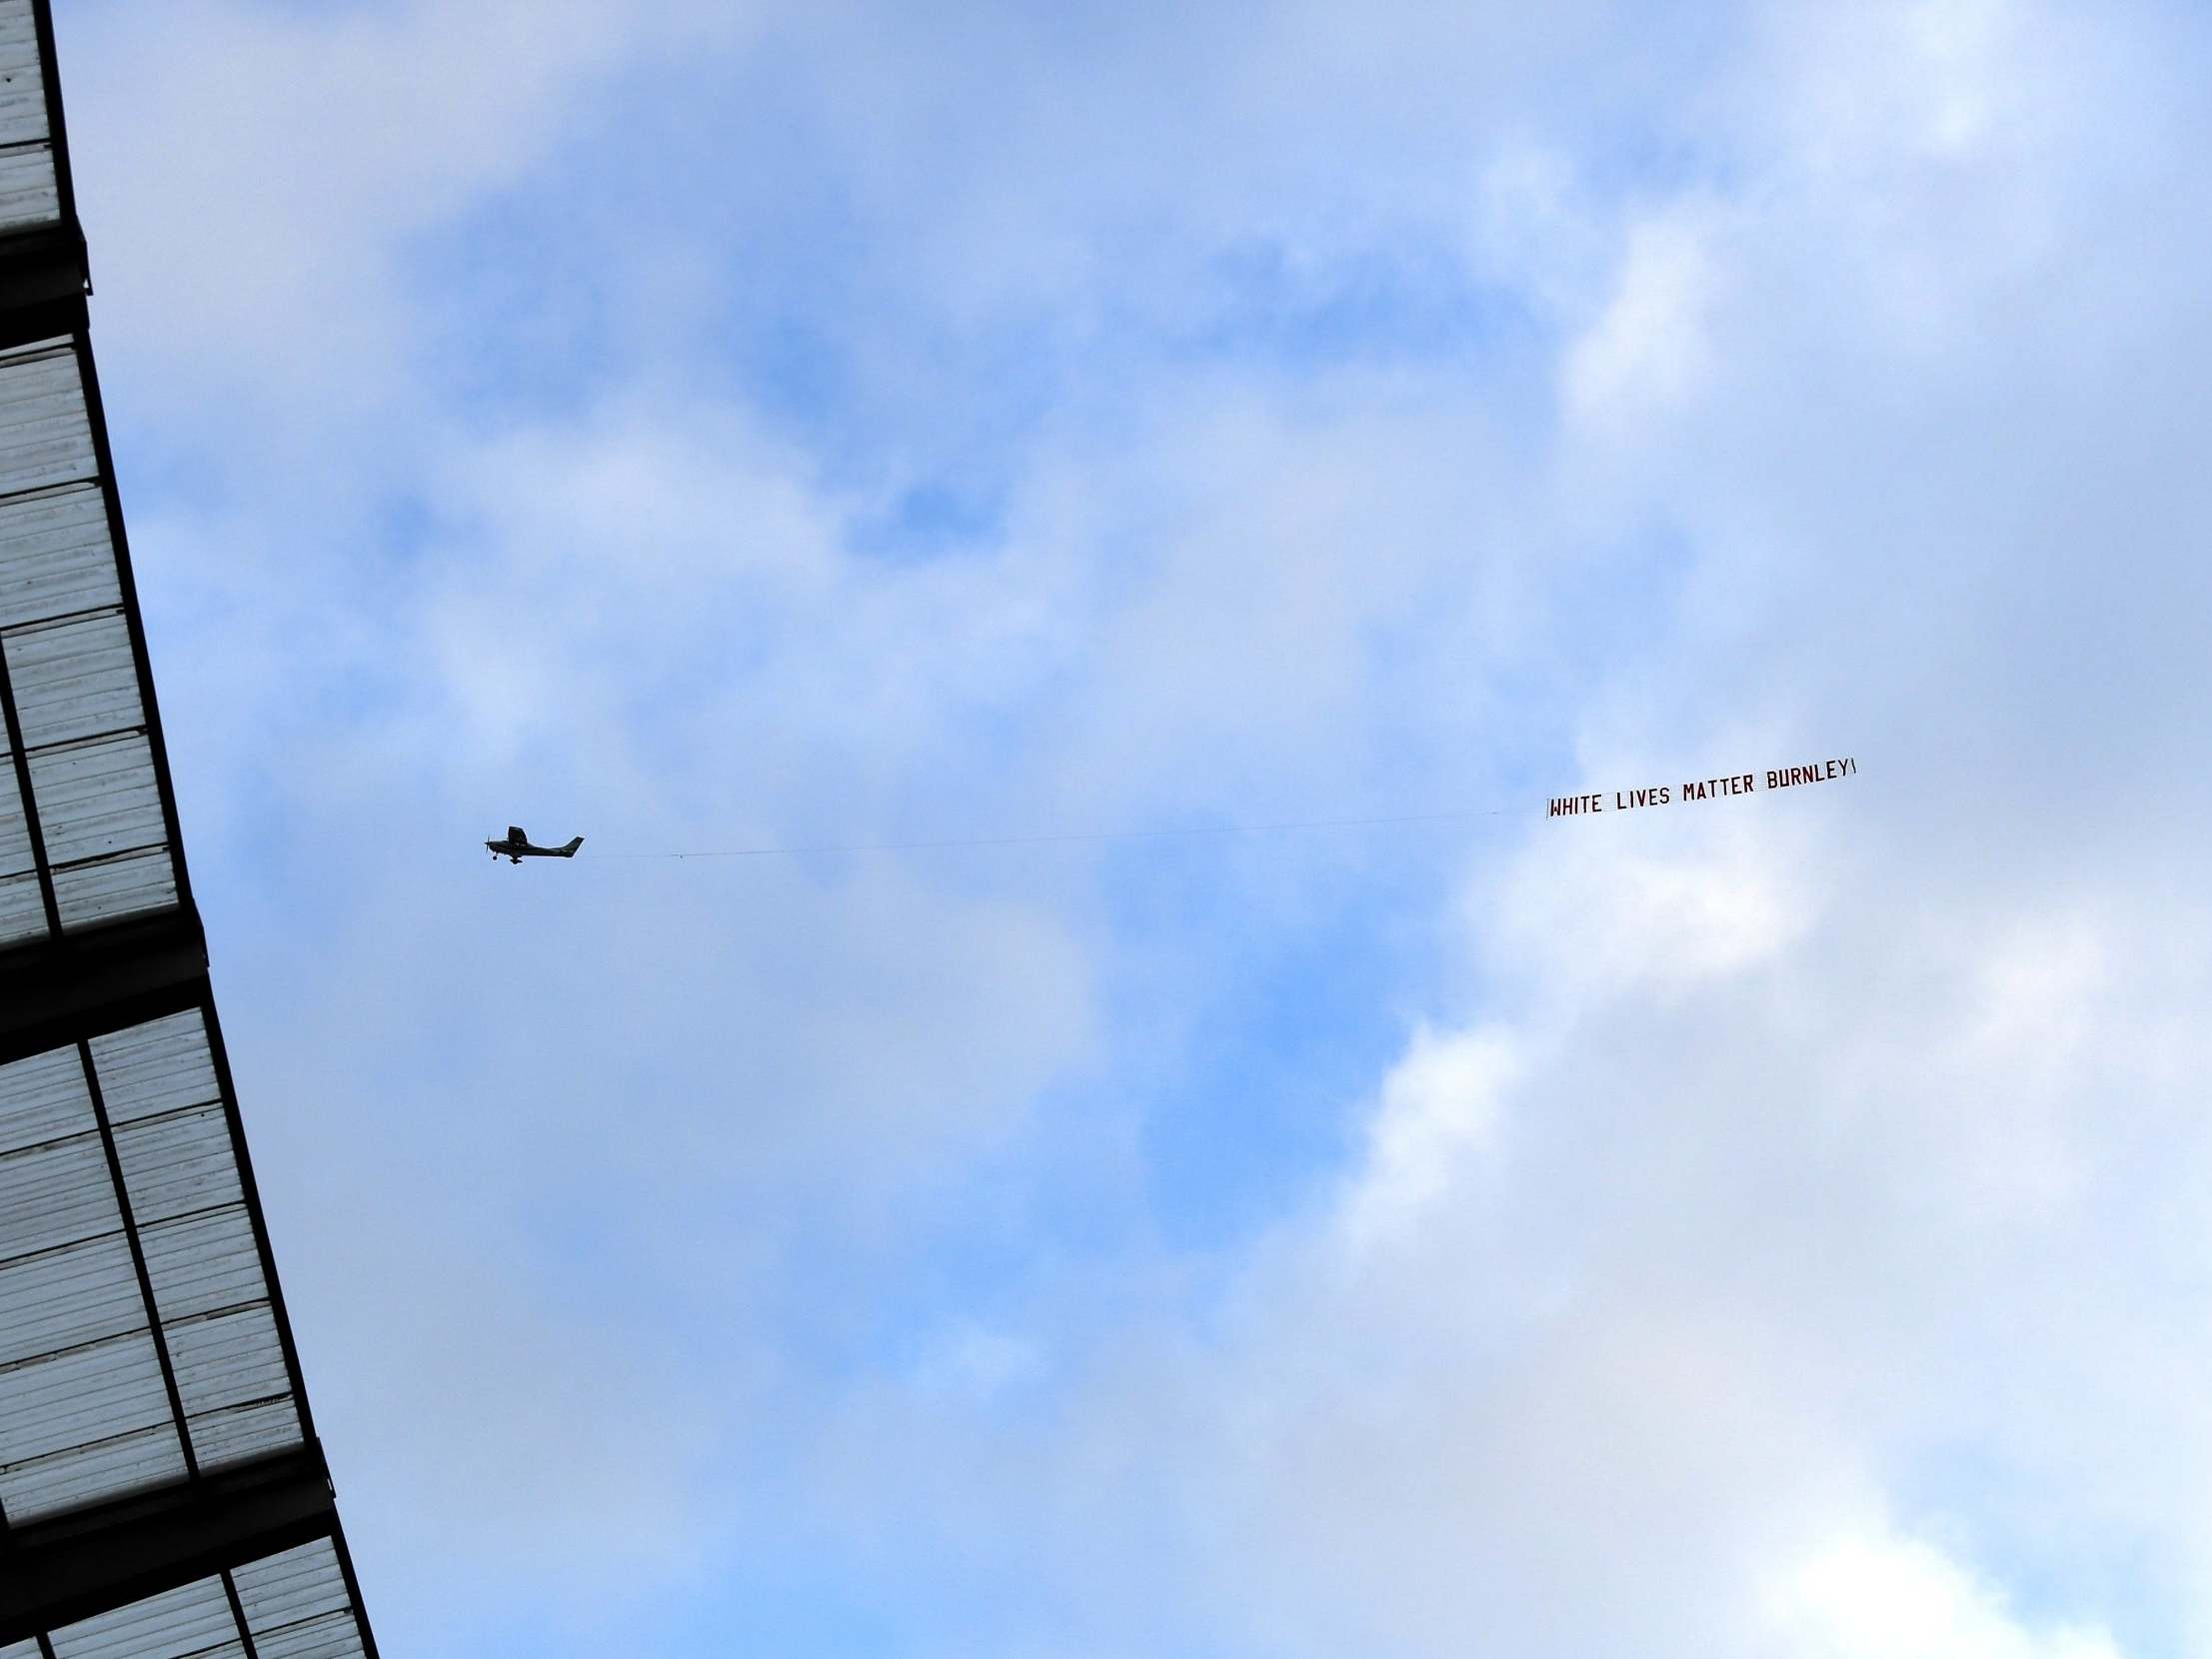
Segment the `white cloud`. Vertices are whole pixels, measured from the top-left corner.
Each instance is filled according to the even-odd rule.
[[[291,10],[191,0],[149,14],[112,7],[106,30],[79,36],[65,12],[58,41],[72,119],[72,158],[100,290],[97,313],[103,359],[189,441],[188,411],[231,442],[193,445],[202,466],[223,465],[251,488],[272,462],[327,470],[334,433],[360,446],[380,423],[419,417],[423,404],[411,378],[422,349],[425,309],[404,263],[411,241],[516,180],[594,117],[600,89],[627,66],[671,52],[742,39],[757,15],[751,7],[626,8],[591,0],[524,0]],[[306,446],[286,442],[304,421],[318,437]]]
[[[1418,1224],[1422,1213],[1456,1184],[1464,1159],[1489,1147],[1496,1133],[1497,1097],[1515,1069],[1512,1045],[1502,1033],[1477,1031],[1442,1036],[1423,1028],[1414,1035],[1408,1049],[1384,1080],[1380,1104],[1370,1124],[1367,1161],[1345,1203],[1343,1222],[1350,1248],[1358,1255],[1385,1244]]]
[[[1572,415],[1595,431],[1640,430],[1678,415],[1703,387],[1714,348],[1712,314],[1724,301],[1715,291],[1720,275],[1710,246],[1715,234],[1707,216],[1688,209],[1676,209],[1631,229],[1614,294],[1602,313],[1568,353],[1564,365],[1564,397]]]
[[[1496,905],[1495,958],[1551,974],[1564,993],[1578,998],[1630,992],[1667,998],[1754,970],[1815,925],[1825,900],[1804,881],[1797,860],[1806,850],[1754,826],[1755,796],[1712,802],[1675,802],[1617,822],[1565,820],[1548,827],[1552,842],[1529,849],[1514,880],[1480,883],[1466,901],[1469,910]]]
[[[1773,1653],[1793,1659],[2120,1659],[2120,1651],[2103,1630],[2061,1624],[2039,1631],[2014,1618],[1999,1596],[1935,1548],[1921,1541],[1883,1535],[1839,1539],[1787,1575],[1769,1595]]]

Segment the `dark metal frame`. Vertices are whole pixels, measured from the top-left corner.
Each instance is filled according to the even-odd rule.
[[[259,1659],[256,1643],[237,1590],[232,1569],[226,1566],[220,1573],[221,1581],[231,1613],[238,1629],[245,1659]]]

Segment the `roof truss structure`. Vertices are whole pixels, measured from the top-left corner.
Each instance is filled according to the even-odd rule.
[[[48,0],[0,0],[0,1659],[331,1659],[375,1653],[313,1422],[244,1137],[186,865],[89,338],[88,267],[72,194]]]

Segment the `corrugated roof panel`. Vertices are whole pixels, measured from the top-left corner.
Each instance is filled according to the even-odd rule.
[[[346,1610],[350,1603],[334,1544],[330,1539],[321,1539],[234,1570],[233,1579],[249,1629],[257,1638],[269,1631]]]
[[[103,1147],[97,1133],[85,1133],[0,1156],[0,1261],[68,1245],[118,1228],[121,1224]]]
[[[0,150],[0,233],[58,222],[60,210],[58,183],[51,147],[43,143],[18,149]]]
[[[48,931],[42,895],[35,875],[0,877],[0,946],[13,945],[45,937]]]
[[[0,1266],[0,1367],[144,1327],[147,1312],[126,1238],[119,1232]]]
[[[242,1652],[238,1624],[219,1576],[211,1576],[50,1633],[57,1659],[185,1659],[189,1655],[217,1656]]]
[[[325,1616],[302,1624],[287,1627],[256,1637],[257,1659],[358,1659],[365,1651],[355,1617],[350,1611]]]
[[[50,138],[44,79],[31,0],[0,0],[0,144],[18,144]]]
[[[0,501],[0,628],[119,605],[121,594],[103,494],[96,483],[85,483]]]
[[[0,1153],[15,1150],[95,1128],[96,1121],[77,1048],[70,1044],[0,1066]]]
[[[167,1327],[166,1336],[195,1452],[203,1468],[299,1443],[301,1434],[273,1315],[266,1305]]]
[[[157,1354],[148,1333],[137,1332],[0,1371],[0,1504],[15,1521],[91,1502],[139,1485],[184,1477],[185,1467]]]
[[[13,1522],[22,1523],[185,1478],[186,1471],[180,1444],[172,1423],[167,1422],[13,1467],[0,1468],[0,1502]]]
[[[174,868],[166,851],[155,850],[59,870],[53,876],[64,930],[174,907],[178,898]]]
[[[13,688],[25,751],[138,728],[144,724],[136,666],[127,623],[122,613],[110,611],[62,622],[33,626],[5,638],[5,664]]]
[[[0,1369],[0,1461],[9,1467],[126,1433],[173,1423],[155,1347],[143,1328]]]
[[[117,1127],[114,1136],[133,1218],[140,1228],[174,1217],[242,1201],[241,1184],[227,1122],[221,1106],[206,1106]]]
[[[187,1218],[241,1203],[242,1189],[226,1120],[220,1106],[206,1106],[124,1126],[115,1131],[116,1146],[134,1223],[143,1231],[180,1217]]]
[[[133,735],[33,753],[28,757],[34,801],[49,860],[57,866],[117,852],[161,845],[165,830],[149,742],[143,735]]]
[[[304,1436],[293,1400],[289,1395],[278,1399],[222,1409],[191,1419],[191,1433],[195,1455],[204,1470],[302,1445]]]
[[[266,1302],[230,1312],[185,1320],[164,1327],[181,1399],[189,1419],[224,1409],[270,1401],[289,1392],[289,1382],[272,1312]]]
[[[95,478],[96,463],[78,360],[69,340],[62,338],[0,352],[0,496]]]
[[[25,749],[31,751],[90,737],[109,735],[143,725],[128,627],[122,612],[110,609],[82,616],[26,625],[5,636],[5,661],[14,692]]]
[[[205,1020],[199,1009],[190,1009],[91,1039],[90,1046],[105,1106],[112,1123],[121,1124],[188,1106],[218,1101],[220,1097]]]
[[[160,1318],[169,1322],[265,1299],[268,1294],[250,1218],[242,1204],[141,1229],[141,1245]]]
[[[40,1651],[35,1639],[32,1639],[0,1647],[0,1659],[41,1659]]]

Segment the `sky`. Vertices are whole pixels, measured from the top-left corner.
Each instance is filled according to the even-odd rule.
[[[197,898],[281,1277],[370,1615],[388,1654],[1205,1659],[1499,1654],[1519,1659],[2158,1659],[2212,1649],[2212,958],[2206,286],[2212,17],[2137,0],[1122,6],[554,0],[69,0],[56,22],[103,390]],[[1852,756],[1854,777],[1790,791],[1552,820],[1544,802]],[[902,844],[1435,815],[1425,824],[931,847]],[[587,844],[572,864],[493,864],[480,843],[509,824]],[[766,845],[792,855],[681,860],[613,855]]]

